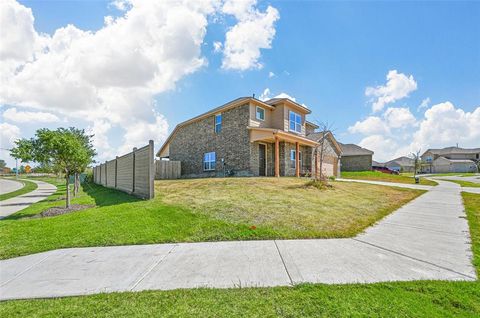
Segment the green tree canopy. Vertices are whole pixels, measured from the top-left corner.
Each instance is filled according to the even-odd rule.
[[[66,180],[67,191],[66,206],[70,207],[69,181],[69,177],[74,174],[83,172],[89,164],[93,162],[93,158],[96,154],[91,141],[92,135],[87,135],[84,130],[72,128],[59,128],[55,130],[50,130],[45,128],[37,130],[34,138],[28,139],[20,139],[15,142],[16,146],[11,151],[12,157],[20,159],[24,162],[34,162],[43,165],[52,167],[57,171],[64,173]]]

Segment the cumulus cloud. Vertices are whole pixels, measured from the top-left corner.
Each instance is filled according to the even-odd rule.
[[[275,73],[270,71],[268,74],[268,77],[271,78],[275,76]]]
[[[254,8],[257,0],[247,0],[243,1],[231,0],[227,0],[222,7],[222,13],[233,15],[239,22],[226,33],[226,39],[224,44],[222,68],[236,70],[258,69],[264,67],[259,60],[261,55],[261,49],[267,49],[271,48],[272,41],[276,33],[274,25],[279,18],[279,14],[278,10],[269,5],[264,13]]]
[[[358,133],[366,135],[387,133],[389,132],[389,128],[385,122],[379,117],[375,116],[368,116],[365,120],[361,121],[357,121],[354,125],[348,128],[349,133]]]
[[[0,123],[0,154],[2,159],[6,160],[7,165],[11,166],[14,162],[9,155],[9,151],[7,150],[14,146],[14,141],[21,138],[21,133],[20,128],[14,125],[7,123]]]
[[[386,161],[401,156],[408,155],[419,150],[424,151],[430,148],[441,148],[456,145],[467,148],[472,147],[480,147],[480,106],[471,112],[467,112],[454,106],[451,102],[444,102],[433,106],[425,111],[422,118],[416,119],[408,108],[388,108],[381,117],[371,116],[362,121],[358,121],[348,129],[348,133],[364,135],[359,145],[375,152],[374,159],[381,161]]]
[[[410,111],[409,107],[397,108],[389,107],[385,112],[383,116],[385,119],[387,126],[391,128],[400,128],[405,127],[411,125],[415,125],[416,121],[415,117]]]
[[[390,70],[386,76],[387,84],[374,87],[367,87],[365,91],[365,96],[373,98],[372,109],[374,113],[383,109],[385,105],[396,101],[403,98],[408,97],[411,92],[417,90],[417,84],[412,75],[408,76],[395,70]]]
[[[271,98],[271,93],[269,88],[266,88],[262,93],[259,98],[260,100],[265,101]]]
[[[57,122],[61,120],[55,115],[51,113],[47,112],[39,112],[21,111],[17,111],[17,109],[13,107],[14,108],[10,108],[3,112],[3,118],[12,122],[23,123],[37,122],[40,123],[48,123]]]
[[[272,7],[261,13],[255,6],[256,1],[237,2],[213,0],[199,1],[178,0],[172,1],[115,0],[111,4],[122,13],[117,17],[106,16],[104,26],[96,31],[85,31],[71,24],[58,29],[51,35],[39,34],[34,27],[34,18],[31,10],[13,0],[0,1],[0,26],[2,33],[0,52],[0,104],[18,107],[30,107],[88,121],[98,140],[99,153],[111,149],[106,136],[111,128],[118,127],[125,132],[125,146],[131,147],[134,142],[145,143],[149,138],[161,143],[165,137],[166,120],[156,112],[153,98],[160,93],[173,89],[178,81],[205,66],[207,62],[201,51],[208,25],[208,17],[217,14],[234,15],[238,23],[229,30],[226,36],[224,55],[224,68],[243,70],[259,66],[260,49],[271,47],[271,41],[275,33],[272,23],[278,19],[278,11]],[[254,38],[244,44],[248,47],[240,48],[246,32],[253,32]]]

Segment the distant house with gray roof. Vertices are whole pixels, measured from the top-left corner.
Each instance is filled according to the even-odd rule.
[[[429,149],[423,153],[421,157],[423,162],[422,171],[428,173],[434,173],[457,172],[461,173],[466,172],[477,172],[478,168],[476,163],[480,161],[480,148],[469,148],[471,149],[456,147],[447,147],[440,149]]]
[[[415,163],[414,159],[404,156],[397,158],[389,161],[382,165],[385,167],[389,168],[389,169],[401,172],[413,172],[414,170]]]
[[[372,157],[374,153],[373,151],[366,149],[354,144],[347,144],[339,143],[342,151],[341,158],[341,171],[366,171],[371,170],[372,164]]]

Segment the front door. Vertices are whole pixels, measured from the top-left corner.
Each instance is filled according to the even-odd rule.
[[[259,144],[259,175],[262,176],[266,176],[266,145],[264,144]]]

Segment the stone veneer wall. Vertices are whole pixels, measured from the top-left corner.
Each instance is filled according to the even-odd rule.
[[[223,168],[221,160],[223,157],[225,161],[225,168],[229,170],[233,170],[236,176],[249,176],[258,175],[258,161],[256,167],[251,168],[252,160],[249,132],[247,128],[250,117],[249,104],[245,104],[222,112],[222,131],[217,135],[214,130],[214,115],[179,128],[172,139],[169,146],[169,156],[170,160],[181,161],[181,170],[182,177],[206,177],[223,176]],[[206,152],[216,152],[216,171],[203,171],[203,157]],[[257,162],[258,160],[258,145],[257,147]]]
[[[290,151],[296,149],[296,145],[294,143],[284,142],[280,142],[280,176],[295,176],[295,168],[292,166],[290,158]],[[311,152],[312,148],[308,146],[304,146],[300,145],[300,151],[302,154],[302,160],[300,170],[301,175],[311,172]]]
[[[360,155],[356,156],[345,156],[347,157],[342,156],[341,159],[341,171],[366,171],[371,170],[372,164],[372,155]]]

